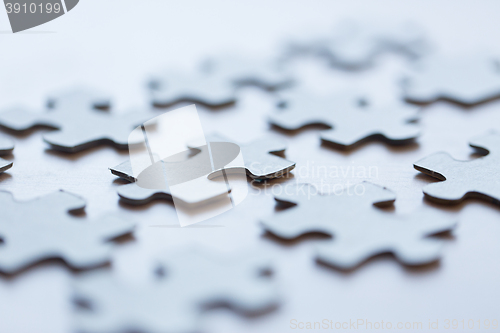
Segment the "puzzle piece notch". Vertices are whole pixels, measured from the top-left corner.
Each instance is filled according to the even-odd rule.
[[[496,132],[491,132],[485,135],[476,138],[470,141],[470,146],[478,150],[483,153],[488,153],[486,156],[467,161],[454,160],[449,154],[442,152],[433,154],[414,163],[414,168],[423,173],[442,181],[426,185],[423,189],[424,194],[430,199],[439,203],[450,204],[456,204],[467,198],[476,198],[493,202],[500,206],[500,183],[495,180],[499,171],[500,157],[499,153],[500,149],[500,134]]]
[[[335,267],[343,269],[353,269],[369,258],[378,254],[390,252],[394,254],[399,261],[407,265],[423,265],[439,260],[442,241],[425,237],[453,229],[456,223],[438,212],[419,211],[408,217],[375,209],[373,205],[386,205],[395,201],[394,193],[382,187],[364,182],[347,188],[341,194],[329,195],[320,195],[316,190],[311,193],[310,189],[315,187],[302,185],[285,189],[284,194],[274,196],[278,202],[292,203],[296,205],[263,220],[262,225],[269,232],[283,239],[293,239],[308,233],[320,232],[334,237],[332,241],[319,248],[316,253],[316,259]]]
[[[275,154],[282,153],[286,150],[286,143],[282,140],[271,138],[261,138],[245,144],[239,144],[243,158],[243,164],[238,163],[223,167],[222,166],[227,164],[220,164],[215,165],[215,170],[209,175],[209,179],[214,179],[223,175],[223,171],[230,173],[234,172],[237,173],[244,169],[249,177],[258,181],[262,181],[281,177],[288,173],[295,168],[295,163],[287,160]],[[213,133],[205,138],[212,145],[221,142],[232,142],[232,140],[225,138],[217,133]],[[213,159],[228,160],[221,157],[227,152],[222,152],[222,154],[217,154],[217,150],[212,149],[215,153]]]
[[[18,202],[7,192],[0,192],[0,200],[4,203],[3,216],[0,226],[0,237],[5,241],[0,247],[0,271],[9,274],[13,274],[41,261],[48,259],[61,259],[70,267],[74,269],[89,269],[109,262],[111,246],[108,241],[132,232],[134,224],[114,216],[106,216],[92,222],[84,222],[75,217],[71,217],[68,213],[82,211],[85,206],[85,202],[82,198],[64,191],[59,191],[30,201]]]
[[[267,277],[258,276],[262,268],[269,269],[269,263],[247,257],[237,262],[222,262],[207,256],[206,251],[198,250],[162,258],[157,266],[167,273],[151,283],[139,286],[128,285],[106,273],[93,274],[80,278],[75,287],[76,300],[90,305],[90,311],[82,309],[76,312],[76,326],[80,331],[107,332],[137,331],[144,332],[201,332],[200,318],[207,307],[225,304],[241,313],[248,314],[260,313],[275,308],[279,300],[274,283]]]
[[[409,102],[417,104],[430,104],[441,100],[469,107],[488,102],[495,99],[500,98],[500,71],[498,68],[498,60],[488,59],[481,57],[464,57],[459,59],[451,58],[438,58],[421,63],[417,68],[418,72],[406,76],[403,81],[403,94],[405,99]]]
[[[284,109],[274,113],[268,118],[271,124],[290,131],[302,129],[310,125],[326,125],[333,129],[321,132],[320,136],[323,141],[341,149],[351,149],[366,141],[373,139],[381,139],[390,144],[407,144],[413,142],[420,134],[420,130],[416,123],[418,119],[418,108],[413,106],[400,103],[382,106],[371,106],[369,101],[360,95],[347,92],[331,97],[316,96],[306,92],[300,92],[285,99]]]

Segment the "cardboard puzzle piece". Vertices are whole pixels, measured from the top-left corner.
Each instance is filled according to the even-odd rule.
[[[425,174],[442,181],[426,185],[423,189],[424,194],[430,199],[439,203],[456,204],[467,198],[476,198],[493,202],[500,206],[500,183],[497,179],[500,171],[500,134],[496,132],[492,132],[476,138],[470,141],[470,146],[488,155],[468,161],[454,160],[449,154],[442,152],[436,153],[420,160],[413,165],[415,169]]]
[[[430,263],[439,259],[443,242],[435,238],[427,238],[429,236],[454,229],[456,223],[438,211],[419,210],[408,216],[381,210],[373,207],[391,205],[395,200],[395,194],[386,188],[365,182],[346,188],[341,194],[320,195],[315,188],[305,184],[287,187],[281,195],[274,195],[278,203],[295,204],[291,208],[278,212],[263,220],[262,224],[267,231],[283,239],[294,239],[307,233],[322,233],[334,237],[331,241],[317,249],[316,260],[341,269],[352,269],[371,257],[383,253],[392,253],[402,263],[408,265],[421,265]]]
[[[77,111],[80,107],[86,109],[97,109],[105,111],[111,107],[111,99],[108,93],[83,85],[77,85],[52,93],[48,97],[47,106],[51,109],[56,109],[60,110],[64,109],[71,113]]]
[[[349,70],[358,70],[373,66],[375,62],[380,56],[390,53],[402,55],[410,59],[416,59],[428,53],[431,48],[423,30],[418,26],[409,22],[388,26],[380,23],[362,24],[358,22],[345,21],[341,23],[334,29],[335,33],[330,36],[319,36],[313,39],[305,37],[291,43],[286,53],[290,54],[319,56],[328,60],[332,66],[338,67]]]
[[[83,332],[130,332],[160,333],[170,332],[181,333],[204,332],[200,320],[205,310],[218,306],[225,305],[244,315],[255,315],[264,313],[273,309],[278,305],[279,299],[275,285],[270,277],[265,275],[271,268],[268,262],[258,258],[241,258],[237,261],[226,261],[214,258],[199,250],[179,254],[161,259],[156,268],[164,274],[149,283],[142,285],[131,285],[112,276],[109,272],[91,273],[78,279],[74,288],[74,298],[77,303],[86,305],[77,309],[74,323],[77,330]]]
[[[14,148],[14,144],[11,140],[3,138],[0,138],[0,155],[4,155],[11,154]],[[9,169],[13,166],[13,162],[5,160],[1,158],[0,159],[0,173],[1,173]]]
[[[110,143],[119,149],[128,149],[130,132],[137,126],[152,117],[145,112],[136,111],[125,114],[115,114],[98,110],[94,107],[106,105],[105,100],[99,95],[93,94],[89,96],[87,89],[80,92],[73,91],[58,98],[51,98],[49,103],[55,107],[43,113],[32,112],[23,107],[14,107],[0,113],[0,125],[15,131],[25,131],[38,126],[50,127],[57,130],[44,135],[44,141],[50,144],[52,148],[61,151],[74,153],[106,143]],[[91,103],[92,97],[96,97],[95,103]]]
[[[209,175],[209,179],[213,179],[222,175],[222,170],[227,171],[228,173],[240,171],[245,168],[247,176],[258,181],[262,181],[281,177],[285,175],[295,168],[295,163],[285,159],[272,153],[283,153],[286,148],[286,143],[282,140],[271,138],[261,138],[245,144],[237,144],[240,148],[243,157],[244,165],[240,164],[232,164],[223,168],[223,164],[219,165],[215,165],[215,170]],[[233,141],[218,134],[211,134],[205,138],[212,144],[219,142],[231,142]],[[214,157],[217,159],[218,155]],[[211,150],[217,152],[217,150]]]
[[[500,98],[500,66],[498,60],[486,59],[483,57],[465,57],[461,58],[437,58],[424,62],[418,67],[416,72],[408,76],[403,80],[404,98],[409,102],[420,104],[427,104],[442,100],[451,102],[465,106],[472,106]]]
[[[197,154],[181,162],[170,162],[163,160],[158,161],[142,172],[138,177],[134,177],[133,169],[130,161],[125,162],[115,167],[110,168],[111,172],[119,177],[130,181],[131,183],[119,187],[118,194],[122,200],[126,203],[134,205],[142,205],[158,199],[173,200],[169,184],[172,186],[183,183],[189,184],[181,190],[176,189],[176,199],[178,199],[186,205],[198,205],[218,200],[227,197],[230,190],[225,182],[213,181],[206,176],[213,171],[210,164],[208,149],[204,146],[199,149]],[[225,165],[223,159],[221,164]],[[219,159],[213,158],[216,162]]]
[[[207,59],[202,66],[203,70],[212,74],[232,84],[237,87],[252,85],[268,90],[277,90],[291,86],[294,82],[293,76],[285,68],[274,62],[261,59],[248,59],[233,55],[223,57]]]
[[[236,103],[236,92],[234,87],[222,78],[204,73],[193,74],[176,71],[167,71],[150,79],[149,84],[153,106],[158,107],[168,107],[181,102],[191,102],[201,104],[210,107],[221,107],[230,105]]]
[[[330,97],[316,96],[305,92],[301,92],[284,99],[285,107],[281,110],[273,113],[268,120],[271,124],[290,131],[301,129],[309,125],[325,125],[333,128],[321,132],[321,140],[342,149],[350,149],[370,139],[381,139],[390,144],[406,144],[411,143],[420,135],[420,130],[416,122],[418,118],[418,109],[413,106],[397,103],[383,107],[377,106],[363,105],[362,98],[351,93],[338,94]]]
[[[133,223],[114,216],[106,216],[92,222],[82,221],[78,218],[71,216],[67,213],[81,211],[85,208],[85,202],[82,198],[64,191],[59,191],[33,200],[21,202],[15,201],[9,192],[0,192],[0,200],[2,204],[2,218],[0,222],[0,237],[3,241],[0,245],[0,271],[9,274],[13,274],[36,263],[49,259],[61,259],[70,267],[74,269],[87,269],[99,266],[109,262],[112,245],[109,241],[132,232],[134,227]]]

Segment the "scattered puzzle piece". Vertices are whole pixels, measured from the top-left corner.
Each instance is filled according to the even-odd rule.
[[[91,273],[79,279],[74,288],[76,304],[86,304],[84,308],[78,308],[75,319],[75,326],[79,332],[131,332],[157,333],[173,332],[180,333],[203,332],[200,321],[204,310],[218,306],[225,305],[245,315],[252,315],[264,313],[276,307],[279,301],[275,286],[270,276],[262,276],[272,268],[266,261],[254,258],[243,258],[238,261],[227,262],[213,259],[203,251],[191,251],[162,259],[158,267],[165,274],[145,285],[131,285],[117,279],[108,273]]]
[[[209,107],[221,107],[230,105],[236,102],[236,98],[235,87],[222,78],[204,73],[197,74],[181,73],[178,71],[168,71],[160,75],[151,78],[149,84],[151,92],[152,104],[157,107],[168,107],[181,102],[190,102],[202,104]]]
[[[428,104],[439,100],[443,100],[466,106],[471,106],[486,102],[495,99],[500,98],[500,67],[498,61],[488,60],[484,58],[478,57],[476,58],[438,58],[425,62],[419,67],[419,71],[408,77],[403,81],[404,95],[405,99],[410,102],[420,104]]]
[[[49,127],[58,130],[44,135],[44,140],[57,150],[73,153],[106,143],[110,143],[120,149],[128,149],[129,135],[133,128],[150,118],[146,112],[133,112],[126,114],[115,115],[108,112],[99,111],[94,108],[89,108],[90,100],[93,95],[87,95],[87,91],[77,92],[73,91],[71,94],[65,95],[59,99],[52,99],[51,103],[56,107],[44,113],[35,113],[21,107],[15,107],[0,113],[0,125],[15,131],[24,131],[39,126]],[[102,97],[98,97],[95,106],[103,103]]]
[[[407,23],[390,26],[383,24],[362,24],[354,22],[343,22],[334,29],[335,33],[331,36],[327,36],[317,37],[313,39],[305,38],[292,42],[289,47],[288,54],[296,54],[300,55],[309,54],[328,59],[332,66],[338,67],[349,70],[355,70],[364,69],[374,65],[375,61],[382,55],[390,53],[399,54],[411,59],[415,59],[429,52],[430,47],[423,31],[417,26],[411,23]]]
[[[333,236],[333,240],[317,249],[316,257],[319,261],[341,269],[352,269],[374,255],[390,252],[394,254],[399,261],[407,265],[419,265],[431,263],[439,258],[442,241],[426,237],[453,229],[456,224],[436,211],[420,210],[407,217],[391,212],[383,211],[374,207],[391,205],[395,200],[395,194],[386,188],[365,182],[344,189],[341,194],[329,195],[320,195],[315,188],[304,184],[285,188],[284,193],[274,196],[277,202],[297,205],[284,211],[278,212],[262,221],[266,230],[283,239],[294,239],[305,234],[317,232]]]
[[[423,189],[424,194],[429,198],[440,203],[444,203],[455,204],[467,198],[477,198],[490,201],[496,204],[500,204],[500,184],[498,180],[498,174],[500,171],[500,159],[498,155],[500,151],[500,134],[493,132],[486,135],[471,140],[470,146],[488,155],[469,161],[461,161],[453,159],[449,154],[441,152],[431,155],[420,160],[414,164],[414,168],[425,174],[442,181],[426,185]]]
[[[71,217],[68,213],[84,210],[85,202],[82,198],[67,192],[59,191],[30,201],[22,202],[15,201],[9,192],[0,192],[0,200],[2,204],[2,218],[0,222],[0,237],[4,242],[0,244],[0,271],[9,274],[13,274],[29,266],[47,259],[61,259],[70,267],[76,269],[89,269],[107,263],[110,259],[111,244],[107,241],[133,232],[134,224],[114,216],[107,216],[92,222],[84,222],[75,217]]]
[[[0,138],[0,155],[12,154],[11,153],[14,148],[14,143],[10,140],[2,138]],[[13,166],[13,162],[5,160],[1,158],[0,159],[0,173],[1,173],[9,169]]]
[[[246,144],[238,144],[240,148],[243,157],[244,165],[237,165],[233,164],[229,166],[215,165],[215,170],[209,176],[210,180],[222,175],[222,170],[229,172],[237,172],[245,169],[248,176],[253,179],[260,181],[282,177],[295,168],[295,163],[287,160],[284,158],[271,153],[283,153],[286,148],[286,143],[281,140],[272,138],[262,138]],[[232,141],[217,134],[213,134],[206,137],[206,140],[212,143],[223,142],[230,142]]]
[[[320,124],[330,126],[331,130],[321,131],[321,139],[339,148],[348,149],[352,148],[367,140],[374,139],[382,139],[391,144],[407,144],[413,142],[415,138],[419,136],[420,130],[415,122],[418,118],[416,107],[403,104],[388,105],[384,107],[377,106],[363,105],[361,97],[348,93],[340,94],[330,97],[315,96],[304,92],[300,92],[285,100],[285,109],[271,115],[269,120],[271,124],[286,130],[297,130],[309,125],[315,125]]]
[[[237,87],[249,85],[257,86],[267,90],[275,90],[291,86],[294,80],[290,73],[276,63],[270,61],[245,59],[237,56],[228,56],[219,58],[213,58],[206,60],[202,67],[206,71],[231,83]]]

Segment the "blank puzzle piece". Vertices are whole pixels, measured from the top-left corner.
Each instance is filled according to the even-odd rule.
[[[15,131],[25,131],[37,126],[44,126],[59,130],[43,135],[44,140],[57,150],[68,152],[77,152],[106,143],[111,143],[119,149],[128,149],[129,135],[134,128],[150,118],[151,116],[144,112],[133,112],[126,114],[115,115],[105,111],[95,109],[95,107],[104,107],[107,101],[101,96],[82,89],[81,91],[71,91],[57,98],[49,98],[49,104],[55,107],[44,113],[38,113],[32,112],[22,107],[15,107],[0,113],[0,125]],[[95,103],[90,102],[95,97]]]
[[[182,73],[178,71],[167,71],[150,79],[149,85],[151,92],[152,104],[157,107],[168,107],[181,102],[190,102],[202,104],[209,107],[220,107],[230,105],[236,102],[236,93],[235,88],[222,78],[204,73],[191,74],[189,73]]]
[[[449,101],[466,106],[471,106],[486,102],[500,97],[500,67],[498,61],[490,60],[480,57],[474,58],[438,58],[422,63],[417,72],[407,77],[403,82],[404,96],[407,101],[420,104],[426,104],[442,100]]]
[[[0,138],[0,155],[4,155],[11,154],[14,148],[14,144],[11,140],[2,138]],[[1,173],[9,169],[13,166],[13,162],[5,160],[1,158],[0,159],[0,173]]]
[[[383,54],[392,53],[399,54],[414,59],[422,56],[429,52],[430,46],[422,29],[414,24],[406,23],[390,26],[378,23],[366,24],[361,24],[354,22],[343,22],[334,29],[335,33],[330,36],[324,36],[311,39],[309,34],[290,43],[287,53],[292,55],[296,54],[300,55],[309,54],[325,58],[334,66],[350,70],[357,70],[366,68],[373,65],[376,59]]]
[[[281,177],[295,168],[295,163],[287,160],[284,158],[271,153],[283,153],[286,149],[286,143],[282,140],[271,138],[261,138],[245,144],[237,144],[240,148],[243,157],[244,165],[234,165],[223,167],[215,166],[216,170],[209,175],[209,179],[213,179],[222,175],[222,169],[229,173],[233,170],[237,172],[242,169],[245,169],[248,176],[253,179],[260,181],[277,178]],[[206,140],[212,143],[219,142],[233,142],[218,134],[212,134],[206,137]]]
[[[237,87],[250,85],[259,87],[268,90],[275,90],[291,86],[294,82],[292,75],[276,62],[261,60],[263,59],[247,59],[236,56],[226,56],[219,58],[213,58],[206,60],[202,66],[204,70],[229,82]]]
[[[167,180],[172,184],[178,184],[188,180],[190,187],[185,188],[185,191],[176,190],[176,198],[188,205],[197,205],[227,197],[230,190],[224,182],[212,181],[206,177],[212,170],[209,164],[205,163],[208,156],[208,149],[202,147],[197,154],[182,162],[182,165],[175,163],[170,163],[160,160],[144,171],[138,177],[134,177],[133,169],[130,161],[125,162],[115,167],[110,168],[111,172],[121,178],[128,180],[132,183],[121,186],[117,189],[118,194],[123,201],[129,204],[140,205],[146,204],[154,200],[160,199],[173,200],[171,192],[169,188]]]
[[[379,56],[385,53],[395,53],[404,55],[410,58],[416,58],[421,56],[427,52],[429,47],[422,30],[418,27],[412,24],[406,23],[398,26],[352,25],[340,27],[336,30],[341,32],[324,45],[324,52],[330,59],[333,65],[350,69],[358,69],[367,67],[373,64],[374,60]]]
[[[468,161],[461,161],[453,159],[449,154],[442,152],[436,153],[420,160],[414,164],[414,168],[425,174],[442,181],[426,185],[423,189],[424,194],[429,198],[440,203],[444,203],[455,204],[467,198],[477,198],[490,201],[496,204],[500,205],[500,181],[498,177],[500,170],[500,133],[492,132],[486,135],[475,138],[470,142],[470,146],[487,155],[483,157]]]
[[[287,86],[292,83],[291,76],[268,63],[247,60],[235,57],[228,57],[220,59],[209,59],[202,64],[200,73],[183,73],[173,70],[167,71],[159,75],[153,76],[149,81],[153,105],[159,107],[168,107],[181,102],[190,102],[202,104],[209,107],[221,107],[233,104],[237,101],[236,91],[238,87],[249,85],[259,86],[264,89],[273,90]]]
[[[0,237],[3,241],[0,245],[0,271],[5,273],[12,274],[43,260],[60,258],[70,267],[76,269],[86,269],[95,267],[109,262],[112,245],[109,241],[118,237],[131,233],[134,227],[133,223],[114,216],[104,216],[97,221],[87,222],[82,221],[78,218],[70,216],[70,212],[83,211],[86,202],[81,198],[67,192],[60,191],[29,201],[21,202],[15,201],[9,192],[0,192],[0,200],[2,204],[2,218],[0,222]]]
[[[384,107],[367,105],[363,106],[363,99],[350,93],[339,94],[331,97],[316,96],[302,92],[285,99],[285,108],[272,114],[269,119],[271,124],[286,130],[297,130],[309,125],[315,125],[320,124],[330,126],[331,130],[321,131],[321,139],[342,149],[349,149],[369,139],[381,138],[391,144],[407,144],[412,142],[420,135],[420,130],[416,122],[418,118],[416,107],[400,103]]]
[[[147,284],[134,286],[119,280],[108,273],[90,273],[77,280],[74,289],[74,298],[77,304],[84,304],[86,307],[78,307],[75,316],[75,328],[80,332],[105,332],[184,333],[203,332],[200,321],[204,310],[217,306],[225,305],[236,311],[245,315],[254,315],[264,313],[276,307],[279,301],[275,285],[269,276],[262,276],[272,269],[268,262],[258,258],[242,258],[237,261],[214,260],[203,251],[192,251],[162,259],[159,263],[157,269],[164,273],[155,280]]]
[[[407,265],[419,265],[431,263],[439,259],[443,241],[426,237],[453,229],[457,223],[435,211],[420,210],[408,216],[401,215],[377,209],[373,206],[391,205],[395,200],[395,193],[385,188],[366,182],[349,187],[337,195],[319,195],[313,187],[303,184],[286,188],[283,194],[275,195],[275,200],[281,203],[297,205],[275,214],[263,220],[262,224],[266,230],[283,239],[294,239],[305,234],[317,232],[333,236],[333,240],[318,248],[316,254],[317,260],[341,269],[352,269],[374,255],[385,253],[393,253],[398,260]]]

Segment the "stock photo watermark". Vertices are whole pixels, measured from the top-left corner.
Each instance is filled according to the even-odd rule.
[[[419,330],[449,330],[462,331],[464,330],[475,331],[483,329],[486,330],[498,330],[499,324],[497,319],[430,319],[426,321],[398,321],[361,319],[350,319],[347,321],[342,321],[327,319],[323,319],[320,321],[302,321],[295,319],[291,319],[289,323],[289,328],[293,330],[408,330],[412,331]]]

